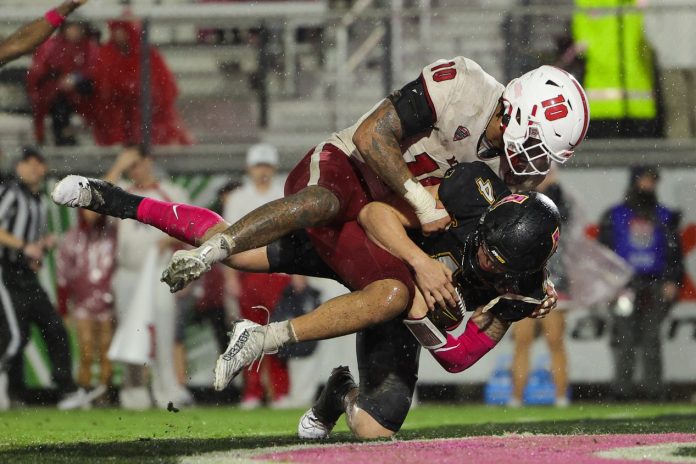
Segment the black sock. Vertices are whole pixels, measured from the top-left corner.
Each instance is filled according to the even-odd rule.
[[[105,181],[97,179],[90,179],[90,184],[92,192],[92,200],[90,204],[87,208],[98,213],[114,217],[125,219],[137,219],[137,212],[139,204],[144,198],[125,191],[119,187]]]

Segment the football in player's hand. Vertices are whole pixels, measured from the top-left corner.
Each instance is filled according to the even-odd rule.
[[[456,309],[448,308],[444,308],[437,304],[434,309],[428,312],[428,317],[439,330],[444,333],[456,329],[462,321],[464,317],[463,311],[458,307]]]

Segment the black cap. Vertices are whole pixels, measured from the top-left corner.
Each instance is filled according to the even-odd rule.
[[[30,146],[25,146],[22,148],[21,161],[26,161],[32,158],[36,159],[42,163],[46,165],[46,159],[40,151],[36,147]]]

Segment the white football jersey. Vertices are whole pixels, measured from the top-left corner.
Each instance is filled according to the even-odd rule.
[[[425,67],[422,72],[421,77],[431,109],[435,118],[434,128],[429,135],[421,138],[402,149],[404,158],[413,175],[424,185],[437,184],[447,170],[458,163],[478,161],[478,143],[496,109],[499,100],[505,88],[475,62],[465,57],[457,57],[450,60],[439,60]],[[325,143],[331,143],[359,162],[359,166],[374,198],[379,199],[388,194],[389,190],[365,164],[363,159],[351,139],[362,121],[376,109],[379,103],[349,128],[333,134]],[[485,160],[494,172],[499,172],[499,158]]]

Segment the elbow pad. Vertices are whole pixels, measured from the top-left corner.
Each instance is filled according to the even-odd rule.
[[[399,118],[402,126],[404,138],[409,137],[424,132],[433,128],[435,121],[435,117],[428,100],[427,92],[421,78],[419,78],[407,84],[401,89],[394,92],[388,97],[394,107]]]

